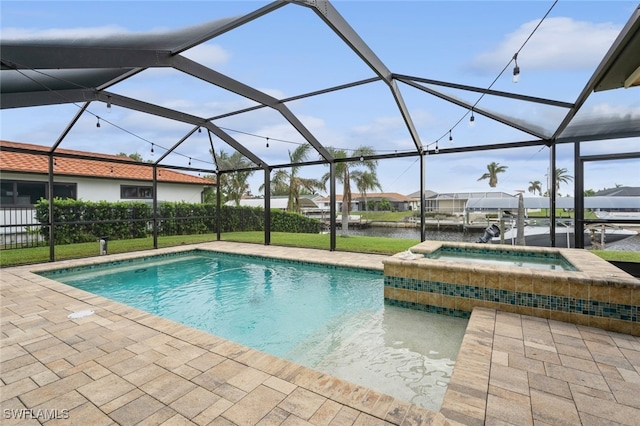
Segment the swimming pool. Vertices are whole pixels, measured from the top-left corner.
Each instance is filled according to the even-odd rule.
[[[383,277],[380,271],[318,265],[196,250],[190,252],[41,273],[47,277],[260,350],[377,390],[434,410],[439,410],[466,326],[466,320],[386,306],[383,301]]]

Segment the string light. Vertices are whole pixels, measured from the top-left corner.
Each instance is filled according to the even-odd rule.
[[[188,165],[191,166],[192,165],[191,161],[191,157],[189,157],[189,160]]]
[[[155,155],[154,154],[154,143],[151,143],[151,156]]]
[[[269,148],[269,137],[266,137],[266,147]]]
[[[38,84],[47,90],[60,96],[71,104],[80,109],[83,109],[79,104],[67,98],[62,94],[51,88],[41,82],[35,80],[19,70],[16,70],[24,77],[31,80],[35,83]],[[151,151],[153,156],[154,149],[153,148],[153,143],[139,135],[106,119],[106,122],[115,128],[120,130],[132,136],[152,145]],[[31,71],[33,71],[39,74],[50,78],[55,79],[56,77],[41,71],[32,69]],[[111,96],[107,94],[107,107],[111,113]],[[100,128],[101,126],[100,120],[101,118],[93,113],[89,113],[97,118],[96,127]],[[175,153],[181,156],[187,158],[185,154]],[[204,163],[213,164],[207,161],[199,160]],[[168,150],[168,149],[159,145],[162,149]],[[57,165],[54,159],[54,167]]]
[[[475,123],[475,119],[473,111],[473,108],[471,111],[470,121],[469,119],[469,125],[470,127],[474,127]]]
[[[364,161],[364,157],[362,156],[361,155],[359,159],[361,163],[362,162]]]
[[[434,152],[437,154],[439,153],[439,150],[438,143],[436,140],[436,144]]]
[[[452,144],[453,142],[452,133],[452,129],[450,129],[449,132],[449,140]]]
[[[201,127],[198,128],[198,133],[201,133],[202,131]]]
[[[517,59],[518,53],[516,52],[513,57],[515,64],[513,71],[513,75],[512,79],[513,83],[517,83],[519,82],[520,74],[520,69],[517,63]]]

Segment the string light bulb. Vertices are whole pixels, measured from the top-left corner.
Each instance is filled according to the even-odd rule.
[[[471,111],[471,115],[469,121],[469,125],[470,127],[474,127],[475,123],[475,119],[474,114],[472,109]]]
[[[99,128],[101,127],[100,121],[100,117],[98,116],[97,115],[97,120],[96,127]]]
[[[364,157],[362,156],[360,156],[359,161],[362,162],[364,161]]]
[[[202,128],[200,126],[198,129],[198,133],[201,133],[202,132]]]
[[[189,157],[189,160],[188,165],[191,166],[192,165],[191,161],[191,157]]]
[[[452,131],[450,128],[449,133],[449,140],[452,144],[453,142]]]
[[[270,138],[266,137],[266,147],[269,148],[269,139]]]
[[[155,155],[154,154],[154,143],[151,144],[151,149],[150,153],[151,151],[151,156]]]
[[[434,152],[437,154],[439,153],[439,150],[438,143],[436,140],[436,144]]]
[[[513,71],[513,75],[512,79],[513,83],[518,83],[520,78],[520,69],[517,62],[517,53],[515,53],[513,58],[515,63],[515,65]]]

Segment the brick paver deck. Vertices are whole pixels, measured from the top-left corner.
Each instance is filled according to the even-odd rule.
[[[132,257],[141,253],[3,269],[1,273],[0,402],[4,424],[122,424],[273,425],[498,424],[640,424],[640,338],[564,323],[482,309],[474,310],[440,414],[144,312],[33,274],[32,271]],[[381,256],[217,242],[196,247],[382,269]],[[84,310],[94,310],[94,315],[70,320],[68,314]],[[155,250],[153,254],[187,248]]]

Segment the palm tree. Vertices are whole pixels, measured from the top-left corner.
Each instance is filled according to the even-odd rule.
[[[535,195],[536,191],[539,195],[542,195],[542,191],[541,182],[537,180],[535,181],[531,181],[529,182],[530,186],[528,188],[528,192],[532,193]]]
[[[565,168],[564,168],[555,169],[555,171],[556,193],[558,193],[560,188],[560,183],[564,183],[567,184],[572,181],[573,181],[573,177],[567,174],[568,170]]]
[[[488,163],[487,168],[488,172],[483,174],[478,180],[478,181],[486,179],[489,179],[489,186],[493,188],[497,186],[498,182],[498,173],[504,173],[509,166],[500,166],[499,163],[493,162],[489,164]]]
[[[359,166],[363,167],[375,175],[377,164],[377,160],[366,160],[362,157],[374,155],[375,153],[374,149],[367,146],[361,146],[353,152],[353,157],[361,157],[362,161],[352,162],[337,162],[335,166],[335,171],[336,179],[343,184],[342,211],[341,231],[342,236],[347,236],[348,232],[348,221],[351,204],[352,193],[351,192],[351,184],[353,168]],[[327,149],[334,159],[348,158],[345,150],[337,149],[328,146]],[[324,185],[330,178],[330,174],[326,173],[321,180]]]
[[[249,188],[247,181],[250,176],[255,172],[251,171],[236,171],[239,169],[250,167],[253,163],[241,154],[240,152],[236,151],[231,155],[221,150],[214,158],[216,165],[220,171],[232,171],[219,174],[220,186],[220,192],[224,195],[226,200],[233,200],[236,206],[239,206],[241,197],[246,193]]]
[[[354,181],[364,200],[365,207],[365,211],[368,211],[368,205],[367,201],[366,196],[367,191],[372,190],[378,189],[382,192],[382,188],[379,182],[375,171],[365,170],[354,170],[351,175],[352,180]]]
[[[288,196],[288,210],[294,212],[300,212],[300,202],[299,204],[300,195],[304,192],[313,193],[315,190],[324,188],[324,184],[316,179],[303,178],[298,176],[299,166],[293,165],[290,172],[284,169],[279,169],[274,175],[271,181],[272,187],[271,195],[283,194],[283,189]],[[290,164],[297,164],[302,162],[307,159],[308,153],[312,146],[308,144],[304,144],[298,146],[293,152],[289,151]],[[264,185],[261,185],[260,190],[264,190]]]

